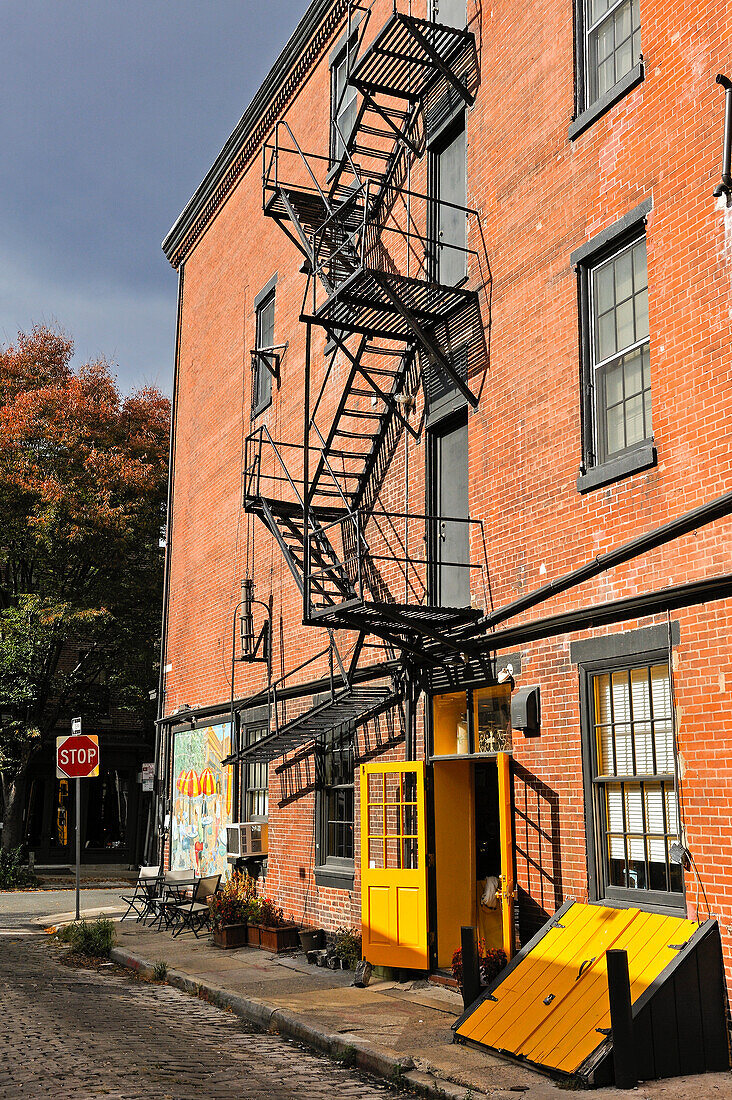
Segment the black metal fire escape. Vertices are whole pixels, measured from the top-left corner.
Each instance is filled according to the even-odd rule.
[[[400,437],[420,434],[409,416],[424,373],[440,374],[474,406],[478,402],[470,384],[470,367],[479,357],[469,347],[483,338],[477,291],[438,282],[433,200],[404,186],[408,167],[424,151],[424,134],[463,103],[471,104],[479,81],[474,35],[394,11],[352,69],[348,82],[361,96],[351,134],[339,134],[339,160],[302,152],[287,122],[281,121],[263,151],[263,209],[278,223],[303,256],[307,283],[301,319],[307,324],[305,375],[306,425],[303,445],[273,440],[265,427],[249,438],[243,507],[261,518],[277,542],[304,600],[304,619],[333,630],[348,629],[357,632],[355,654],[338,693],[276,731],[248,754],[268,759],[295,746],[306,732],[316,738],[346,722],[358,725],[402,700],[402,687],[357,689],[352,678],[366,638],[374,634],[408,661],[435,666],[468,660],[475,643],[460,636],[482,614],[477,608],[440,606],[431,596],[427,575],[431,524],[439,517],[392,512],[379,507],[379,491]],[[422,524],[421,577],[417,585],[407,536],[397,535],[397,553],[385,551],[389,535],[408,520]],[[330,348],[316,370],[312,362],[312,326],[325,330]],[[404,579],[404,595],[397,599],[382,568],[390,555]],[[347,365],[333,413],[334,385]],[[363,38],[367,16],[358,30]]]

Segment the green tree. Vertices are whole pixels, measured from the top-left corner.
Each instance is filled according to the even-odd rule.
[[[144,388],[123,399],[104,360],[72,368],[73,341],[41,325],[0,351],[0,775],[4,807],[3,846],[9,848],[21,843],[27,777],[32,758],[55,733],[56,723],[75,714],[93,713],[102,681],[113,705],[150,715],[148,692],[155,678],[162,591],[162,555],[159,545],[166,490],[170,408],[168,399],[154,388]]]

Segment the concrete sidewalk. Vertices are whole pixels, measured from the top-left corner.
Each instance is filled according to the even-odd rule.
[[[144,972],[160,960],[168,964],[168,982],[231,1010],[250,1022],[315,1047],[363,1069],[397,1081],[425,1095],[445,1096],[460,1100],[525,1093],[533,1100],[561,1100],[567,1091],[543,1075],[485,1052],[452,1043],[451,1025],[462,1010],[462,999],[456,992],[421,981],[399,983],[373,980],[366,990],[352,987],[353,973],[309,966],[303,954],[275,956],[253,947],[222,951],[206,936],[196,939],[188,933],[173,940],[170,933],[155,931],[128,920],[118,925],[114,961]],[[732,1099],[732,1074],[711,1074],[700,1077],[651,1082],[636,1089],[635,1096],[679,1100],[688,1096]],[[628,1096],[613,1087],[595,1092],[601,1098]]]

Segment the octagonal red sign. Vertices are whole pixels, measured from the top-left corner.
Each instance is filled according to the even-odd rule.
[[[82,778],[98,776],[100,758],[98,740],[98,736],[80,735],[61,737],[56,738],[57,754],[57,778]]]

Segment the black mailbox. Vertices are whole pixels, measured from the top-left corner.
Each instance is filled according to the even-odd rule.
[[[514,729],[520,729],[526,737],[536,736],[540,735],[540,689],[538,685],[521,687],[513,692],[511,699],[511,724]]]

